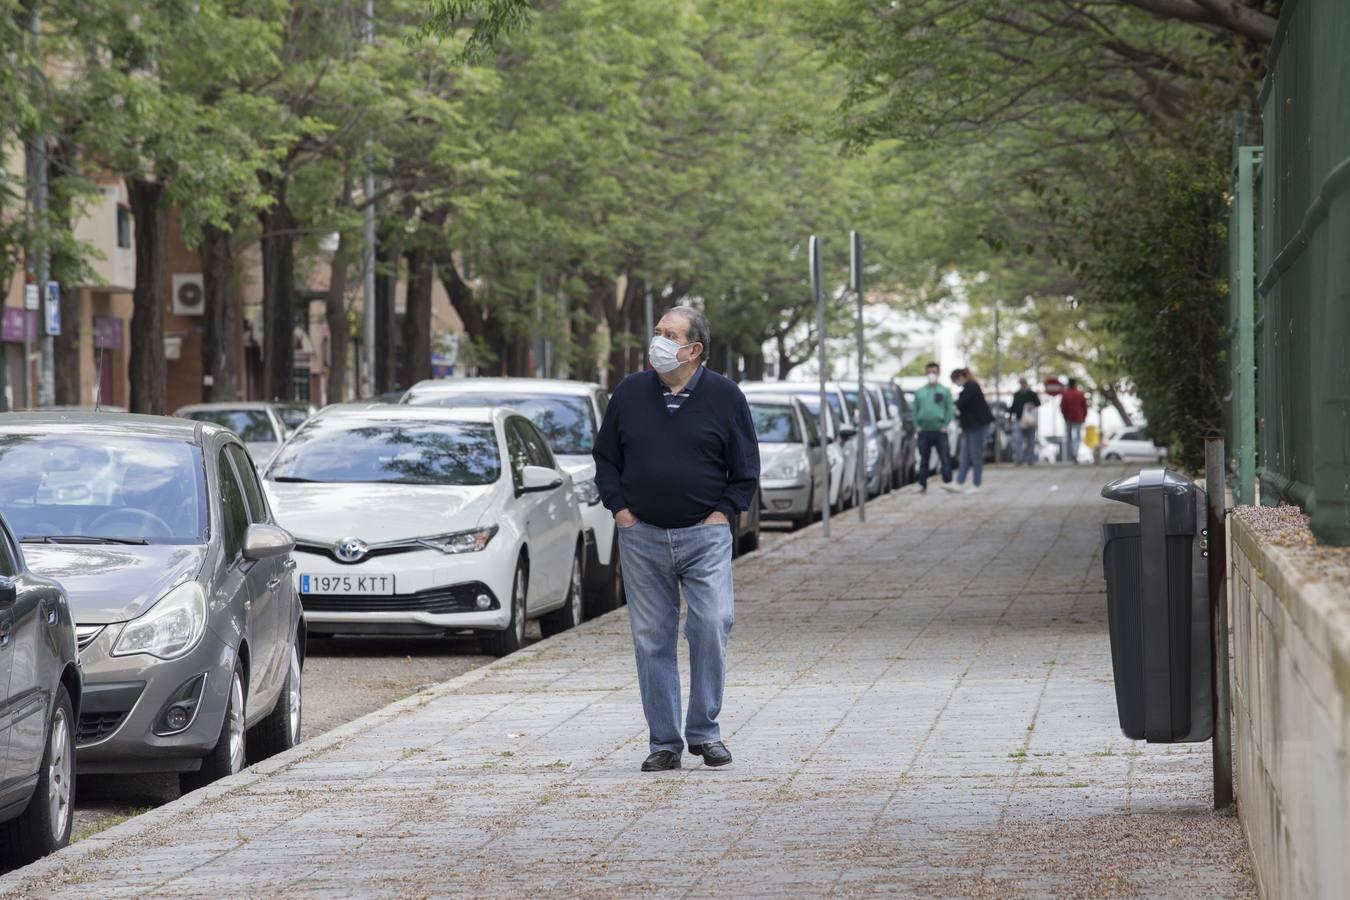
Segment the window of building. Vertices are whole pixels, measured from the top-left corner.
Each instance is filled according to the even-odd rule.
[[[119,205],[117,209],[117,247],[122,248],[130,248],[132,244],[132,218],[130,210],[126,207]]]

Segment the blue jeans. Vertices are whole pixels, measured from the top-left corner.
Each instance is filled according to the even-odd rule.
[[[1072,423],[1066,421],[1066,457],[1065,461],[1075,464],[1078,460],[1078,450],[1083,424],[1081,423]]]
[[[617,529],[643,709],[649,728],[649,750],[683,752],[685,744],[702,744],[720,740],[719,716],[723,698],[726,648],[734,617],[731,528],[718,524],[666,529],[640,522],[630,527]],[[691,675],[689,706],[682,736],[680,725],[681,685],[677,656],[681,587],[688,607],[685,635],[689,648]]]
[[[952,478],[952,464],[947,433],[943,431],[918,431],[917,436],[917,450],[919,457],[918,481],[920,488],[926,490],[929,471],[929,462],[932,451],[935,447],[938,453],[941,476],[944,483],[949,483]]]
[[[1013,440],[1013,454],[1015,463],[1033,465],[1037,462],[1037,427],[1027,427],[1014,423],[1012,432]]]
[[[958,484],[964,485],[967,473],[972,473],[974,486],[979,487],[982,482],[982,469],[984,449],[991,425],[986,425],[964,430],[962,437],[959,469],[956,479]]]

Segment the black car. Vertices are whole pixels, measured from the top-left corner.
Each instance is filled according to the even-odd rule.
[[[74,784],[75,730],[84,683],[77,655],[75,628],[66,593],[57,582],[35,575],[28,569],[22,549],[7,523],[0,517],[0,675],[9,683],[0,717],[0,739],[8,749],[0,787],[0,862],[5,869],[24,865],[68,844],[71,832]]]

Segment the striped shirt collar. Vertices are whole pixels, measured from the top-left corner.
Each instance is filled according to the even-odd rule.
[[[695,370],[688,383],[677,393],[673,393],[668,385],[662,379],[660,383],[662,388],[663,397],[667,410],[672,413],[679,408],[692,393],[702,375],[703,366],[699,365]]]

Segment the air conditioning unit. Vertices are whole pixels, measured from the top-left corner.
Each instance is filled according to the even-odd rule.
[[[172,280],[172,307],[174,314],[181,316],[199,316],[203,314],[204,306],[204,290],[203,277],[199,272],[189,274],[174,274]]]

